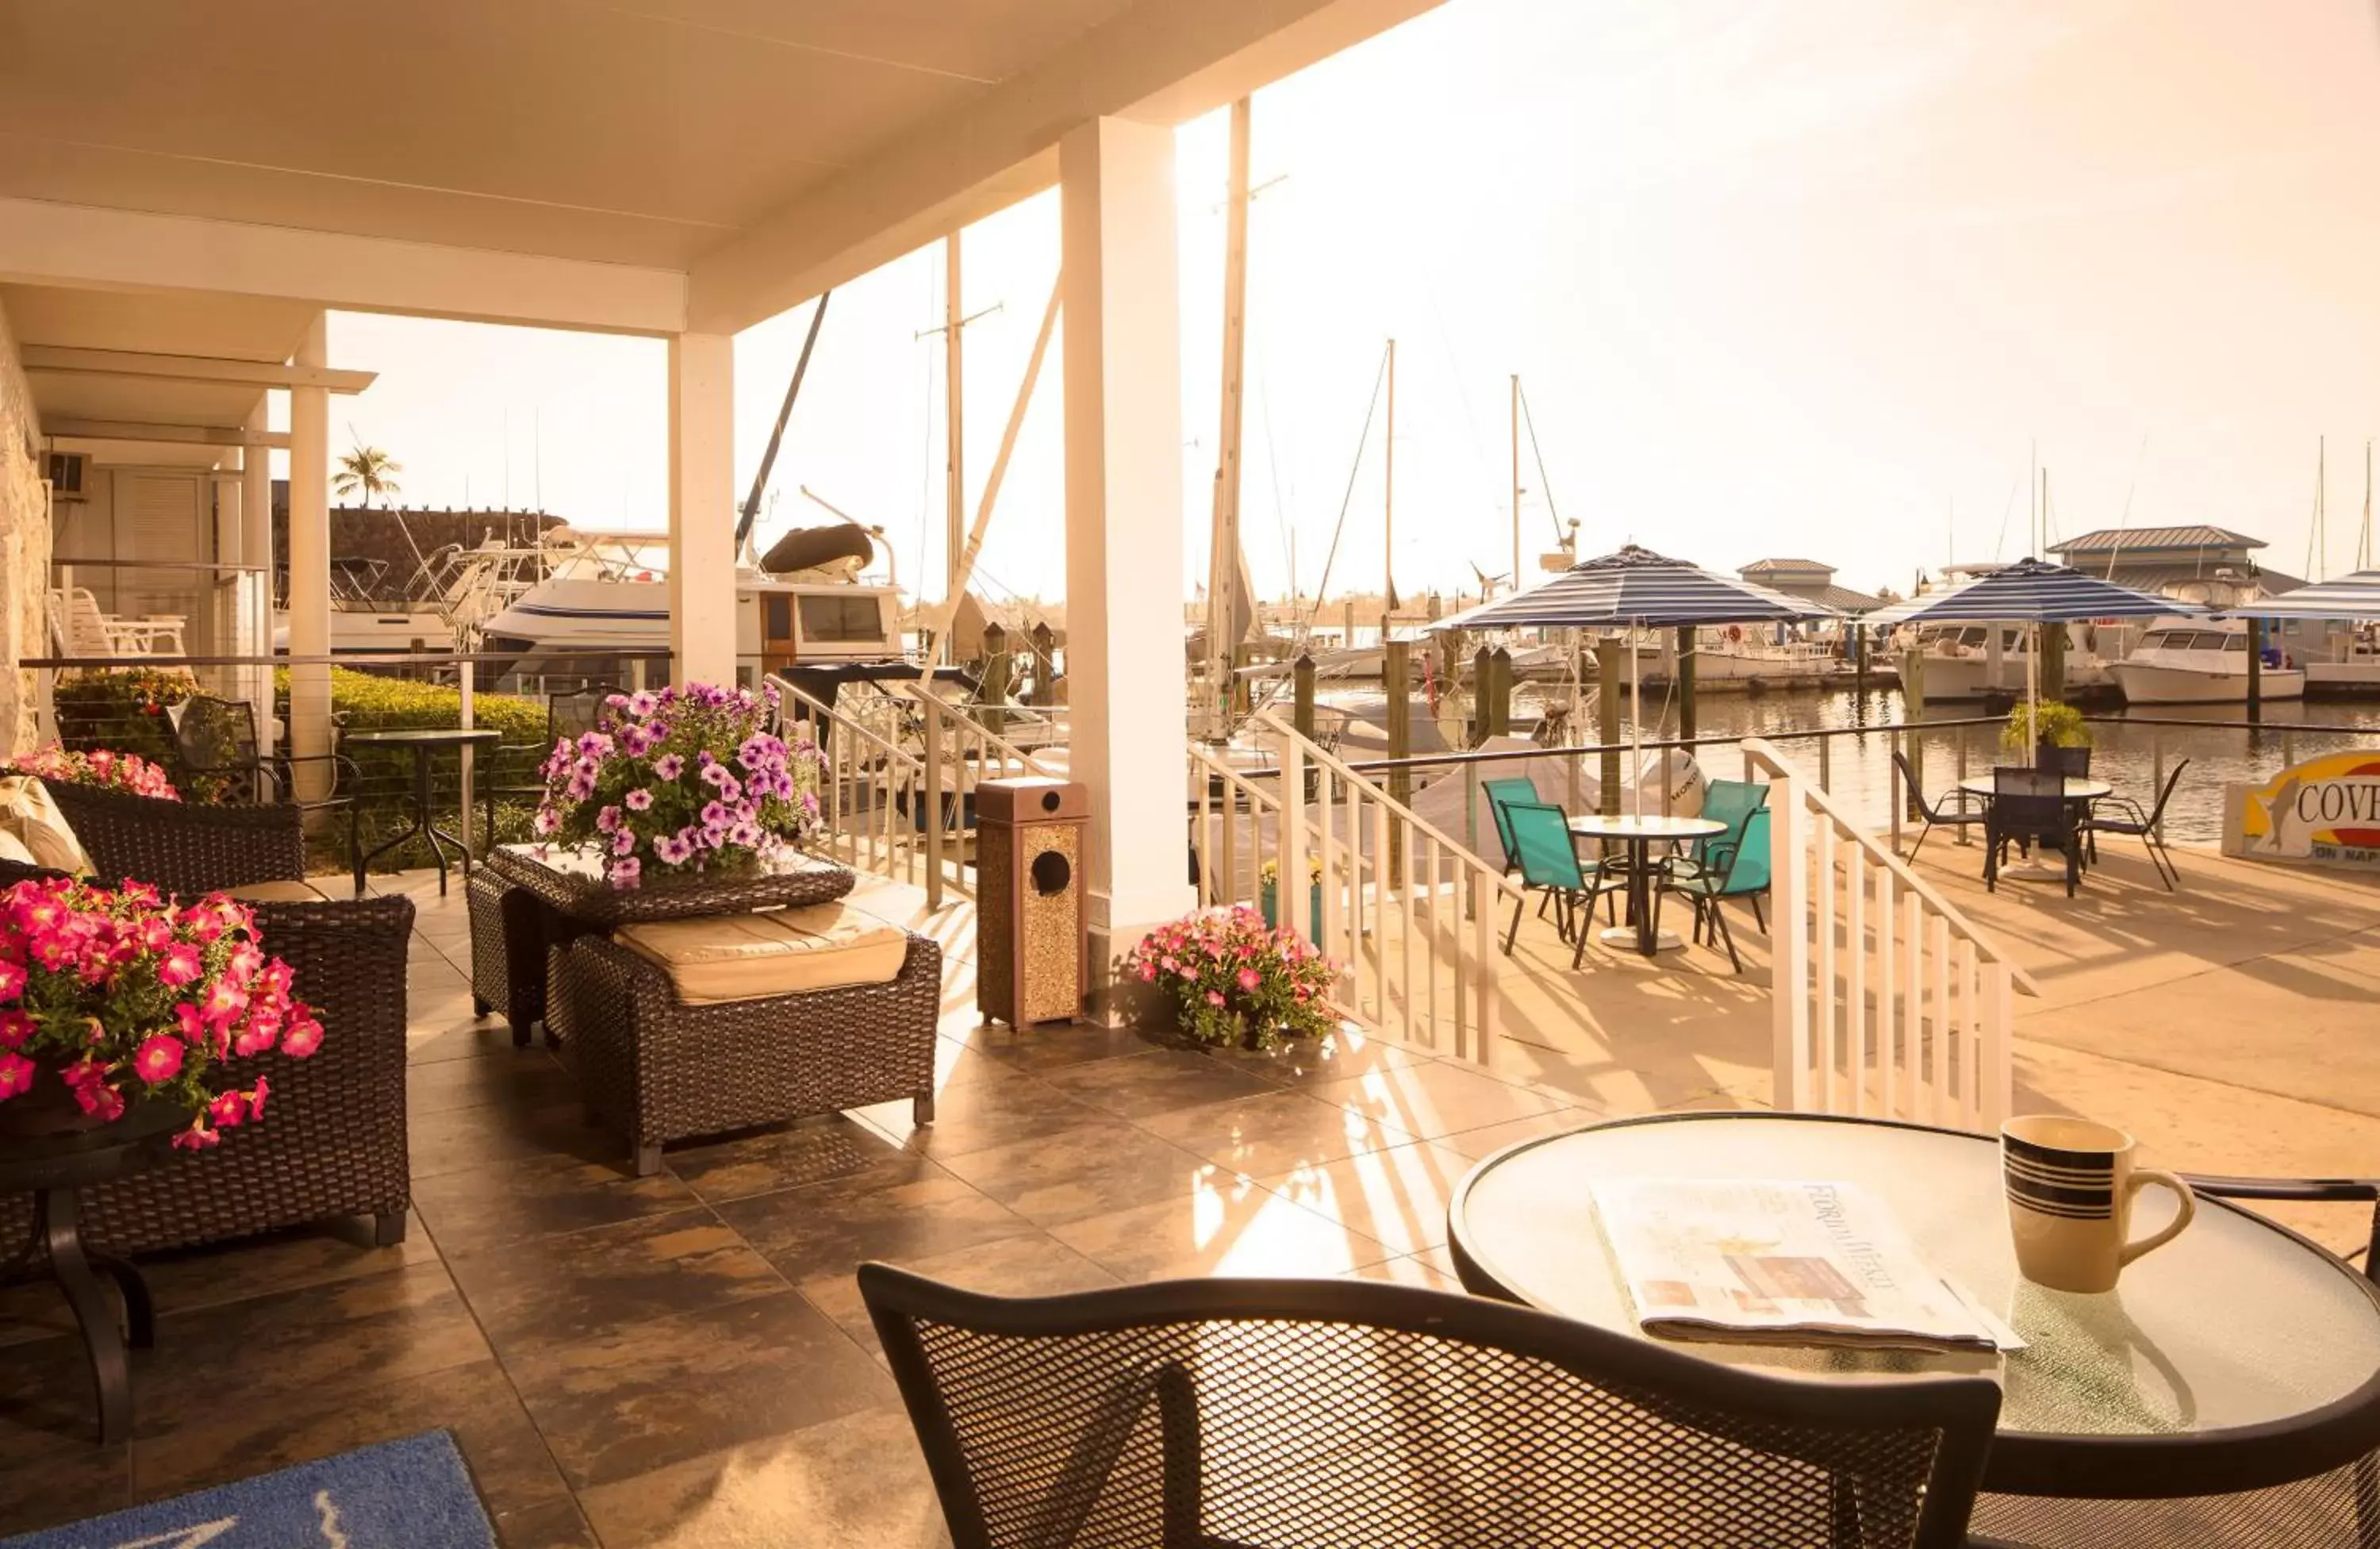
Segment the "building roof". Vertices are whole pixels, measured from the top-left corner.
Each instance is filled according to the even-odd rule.
[[[1745,577],[1776,572],[1803,571],[1821,572],[1829,576],[1835,573],[1835,567],[1813,560],[1794,558],[1767,558],[1755,561],[1741,567],[1738,573]]]
[[[2134,563],[2119,558],[2111,562],[2104,557],[2073,567],[2137,590],[2173,593],[2176,588],[2189,583],[2228,579],[2224,572],[2259,584],[2267,594],[2277,594],[2305,585],[2304,579],[2248,563],[2216,566],[2160,563]]]
[[[1874,611],[1885,605],[1882,598],[1832,584],[1819,588],[1779,587],[1794,595],[1807,597],[1844,614],[1854,615]]]
[[[2046,547],[2050,553],[2065,557],[2117,552],[2165,552],[2204,549],[2240,550],[2266,547],[2265,541],[2208,524],[2095,531]]]

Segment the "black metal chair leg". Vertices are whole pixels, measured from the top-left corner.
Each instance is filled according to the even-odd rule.
[[[1523,913],[1525,908],[1525,896],[1515,904],[1512,923],[1509,929],[1503,949],[1505,955],[1509,957],[1512,952]]]
[[[1756,928],[1760,930],[1765,936],[1769,931],[1766,923],[1759,894],[1751,894],[1748,899],[1755,916]]]
[[[1934,825],[1929,819],[1921,825],[1919,834],[1912,848],[1907,860],[1912,865],[1917,855]]]

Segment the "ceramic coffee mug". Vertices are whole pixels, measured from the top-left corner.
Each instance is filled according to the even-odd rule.
[[[2195,1200],[2188,1185],[2169,1172],[2135,1166],[2133,1137],[2109,1126],[2066,1116],[2037,1115],[2013,1118],[2002,1127],[2004,1177],[2016,1256],[2023,1277],[2049,1288],[2087,1294],[2112,1290],[2124,1265],[2175,1238],[2194,1218]],[[2138,1242],[2128,1240],[2132,1196],[2150,1182],[2173,1190],[2180,1205],[2174,1220],[2162,1230]]]

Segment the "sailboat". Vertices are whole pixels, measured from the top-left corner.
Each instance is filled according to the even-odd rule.
[[[2339,620],[2329,622],[2325,643],[2328,660],[2307,660],[2304,665],[2308,692],[2344,697],[2367,697],[2380,693],[2380,620]],[[2354,571],[2359,576],[2371,572],[2380,560],[2374,550],[2374,443],[2366,440],[2365,487]]]

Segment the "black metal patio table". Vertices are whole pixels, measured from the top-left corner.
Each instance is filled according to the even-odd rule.
[[[1974,1531],[1990,1538],[2106,1548],[2211,1543],[2306,1546],[2380,1543],[2380,1296],[2364,1277],[2315,1244],[2229,1202],[2201,1195],[2196,1222],[2171,1244],[2130,1264],[2116,1292],[2080,1296],[2037,1287],[2017,1275],[1994,1137],[1882,1121],[1765,1113],[1690,1113],[1624,1120],[1523,1142],[1485,1160],[1458,1185],[1450,1208],[1450,1246],[1465,1287],[1636,1335],[1639,1325],[1607,1250],[1586,1180],[1629,1177],[1814,1179],[1855,1182],[1888,1206],[1923,1257],[2013,1328],[2027,1348],[1996,1354],[1937,1354],[1782,1344],[1691,1342],[1707,1359],[1862,1381],[1895,1373],[1988,1372],[2005,1394]],[[2160,1190],[2141,1195],[2135,1236],[2161,1227],[2174,1208]]]
[[[189,1112],[152,1101],[140,1104],[119,1120],[102,1127],[0,1135],[0,1193],[30,1192],[33,1201],[31,1238],[6,1265],[0,1265],[0,1279],[29,1262],[42,1261],[66,1298],[79,1325],[98,1398],[101,1444],[109,1446],[129,1440],[133,1420],[128,1348],[149,1348],[155,1342],[152,1296],[140,1272],[129,1262],[86,1249],[81,1237],[81,1189],[143,1172],[168,1160],[170,1135],[188,1123]],[[105,1296],[101,1275],[116,1284],[125,1307],[122,1327]]]
[[[370,861],[419,835],[429,839],[438,871],[440,896],[447,892],[446,844],[455,846],[468,879],[470,864],[469,849],[462,839],[437,827],[431,814],[431,761],[441,749],[488,746],[502,740],[500,729],[463,727],[374,728],[346,733],[342,741],[348,747],[409,749],[414,754],[415,778],[413,825],[355,861],[355,885],[358,897],[362,895]]]

